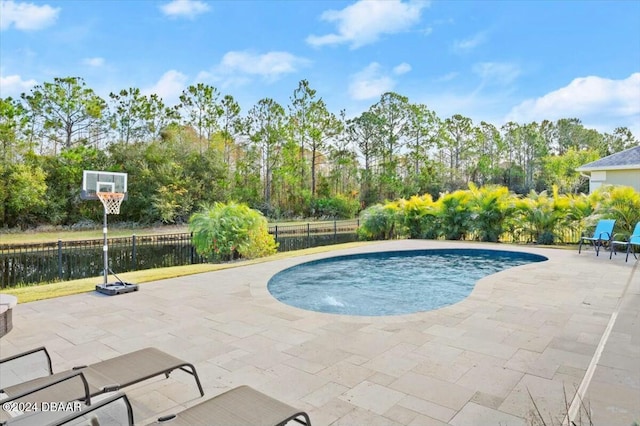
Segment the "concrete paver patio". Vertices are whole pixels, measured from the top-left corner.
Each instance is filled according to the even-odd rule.
[[[139,292],[111,297],[90,293],[18,305],[14,311],[14,329],[0,340],[0,358],[44,344],[50,350],[55,371],[91,363],[152,345],[196,365],[208,398],[243,383],[308,412],[313,425],[527,425],[534,419],[532,397],[548,424],[561,422],[566,392],[569,401],[579,387],[597,425],[629,425],[640,420],[640,274],[637,262],[625,263],[623,257],[596,256],[592,250],[579,254],[575,251],[477,243],[409,240],[376,243],[355,248],[262,263],[141,285]],[[266,285],[272,275],[285,268],[305,261],[342,254],[372,251],[454,247],[525,251],[544,255],[550,260],[513,268],[479,280],[472,294],[462,302],[434,311],[387,317],[360,317],[304,311],[279,302],[269,294]],[[175,371],[170,378],[147,381],[125,390],[132,399],[136,420],[143,422],[202,401],[190,376]]]

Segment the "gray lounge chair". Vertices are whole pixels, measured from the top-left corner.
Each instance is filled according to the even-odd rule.
[[[599,220],[592,237],[584,236],[584,235],[580,238],[579,247],[579,254],[581,253],[581,249],[584,242],[590,243],[595,247],[596,256],[598,256],[600,248],[606,246],[611,248],[613,239],[613,231],[616,220],[614,219]]]
[[[88,384],[89,393],[91,397],[107,392],[115,391],[151,378],[161,375],[168,377],[174,370],[179,369],[193,376],[201,396],[205,395],[195,368],[193,365],[155,348],[146,348],[86,366],[73,367],[72,371],[81,371]],[[45,353],[48,364],[49,375],[9,386],[1,390],[10,398],[16,395],[50,382],[53,378],[66,376],[70,372],[65,372],[54,374],[51,365],[51,360],[46,348],[42,347],[0,360],[0,364],[18,362],[21,358],[41,352]],[[43,396],[41,401],[71,401],[77,399],[77,392],[65,394],[60,387],[52,390],[51,398],[47,399]]]
[[[64,410],[70,407],[76,410],[91,406],[91,399],[88,384],[81,371],[70,371],[67,375],[49,376],[49,381],[31,389],[1,400],[0,419],[0,426],[13,426],[49,423],[66,415]],[[66,401],[50,399],[52,395],[74,395],[74,402],[70,403]],[[42,401],[47,398],[46,406],[36,401]],[[42,413],[35,418],[34,413]]]
[[[195,425],[226,426],[282,426],[293,420],[303,425],[311,425],[308,414],[262,393],[248,386],[240,386],[187,409],[176,414],[162,417],[150,425],[159,426],[190,426]]]
[[[182,411],[175,415],[165,416],[150,425],[176,426],[180,425],[195,426],[201,425],[214,426],[282,426],[292,420],[304,425],[311,426],[310,418],[307,414],[257,391],[247,386],[240,386]],[[110,425],[131,426],[135,424],[130,402],[124,393],[116,393],[78,411],[72,413],[62,418],[44,421],[43,413],[32,413],[18,417],[7,426],[36,426],[91,425]]]
[[[4,423],[0,423],[3,426],[60,426],[64,425],[83,426],[105,426],[109,425],[128,426],[133,426],[134,422],[131,405],[126,395],[119,393],[115,393],[89,406],[85,406],[79,410],[76,409],[63,411],[38,411],[30,412],[14,418]]]

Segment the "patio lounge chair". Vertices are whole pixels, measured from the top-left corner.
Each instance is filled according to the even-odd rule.
[[[111,392],[163,374],[168,377],[171,372],[177,369],[184,371],[194,376],[197,385],[201,396],[205,395],[194,366],[155,348],[146,348],[86,366],[75,367],[70,371],[81,371],[88,384],[89,393],[91,397],[107,392]],[[49,375],[9,386],[1,390],[9,398],[50,382],[55,377],[68,375],[69,371],[54,374],[51,365],[51,360],[46,348],[41,347],[0,360],[0,365],[13,362],[18,363],[21,358],[41,352],[45,354],[48,363]],[[72,401],[77,399],[77,392],[64,394],[60,388],[52,389],[50,397],[42,396],[41,401]]]
[[[16,394],[8,398],[1,399],[2,405],[0,412],[0,426],[20,424],[43,424],[65,416],[64,410],[57,409],[69,407],[68,401],[48,400],[45,407],[36,401],[43,401],[41,392],[47,392],[45,398],[51,398],[50,387],[55,389],[55,394],[66,395],[74,395],[73,399],[78,400],[70,404],[76,411],[82,407],[89,407],[91,403],[88,384],[81,371],[71,371],[66,375],[50,376],[51,380],[29,390]],[[46,412],[38,417],[38,421],[23,423],[31,412]]]
[[[150,424],[172,426],[182,425],[195,426],[201,425],[212,426],[282,426],[292,420],[304,425],[311,426],[310,420],[307,414],[257,391],[247,386],[240,386],[182,411],[175,415],[165,416]],[[56,426],[86,424],[93,426],[117,424],[122,426],[140,424],[135,423],[130,402],[124,393],[116,393],[78,411],[73,412],[62,418],[46,421],[42,412],[30,413],[13,419],[7,426]]]
[[[29,412],[0,423],[0,426],[59,426],[63,425],[86,426],[105,426],[107,425],[130,426],[134,425],[132,409],[131,405],[126,395],[119,393],[115,393],[89,406],[84,406],[81,410],[74,407],[52,411],[46,411],[42,410]]]
[[[612,247],[614,248],[617,246],[626,246],[626,257],[625,262],[627,262],[629,257],[630,252],[635,257],[633,258],[638,259],[638,258],[633,250],[634,246],[640,246],[640,222],[638,222],[635,227],[633,231],[631,236],[629,237],[628,241],[612,241]],[[610,259],[615,251],[613,249],[611,254],[610,252]]]
[[[583,235],[580,239],[579,246],[579,253],[581,253],[581,249],[584,242],[589,242],[594,246],[597,256],[599,255],[599,251],[601,247],[608,245],[611,249],[611,243],[613,240],[613,230],[615,223],[616,219],[606,219],[604,220],[600,220],[597,225],[592,237],[588,237]]]
[[[283,426],[292,420],[300,424],[310,426],[311,424],[308,414],[262,393],[248,386],[239,386],[208,400],[175,414],[162,417],[150,425],[159,426],[188,426],[195,425],[228,426]]]

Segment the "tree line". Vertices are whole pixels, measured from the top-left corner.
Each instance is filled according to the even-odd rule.
[[[129,173],[129,196],[115,220],[142,223],[184,223],[199,206],[228,201],[243,202],[273,218],[304,217],[353,217],[358,211],[379,202],[421,194],[438,195],[474,185],[500,184],[517,193],[546,190],[556,185],[561,193],[578,193],[586,189],[586,179],[574,171],[577,166],[639,144],[631,131],[623,126],[605,134],[584,127],[578,118],[526,123],[509,122],[499,127],[487,122],[476,123],[459,114],[442,119],[426,105],[410,102],[408,97],[392,92],[385,93],[369,109],[351,118],[343,111],[333,114],[307,80],[301,80],[284,106],[270,98],[263,98],[244,113],[232,95],[223,95],[215,87],[204,84],[191,85],[182,92],[177,105],[168,105],[156,94],[145,94],[138,88],[126,88],[101,99],[80,77],[64,77],[34,87],[18,99],[0,97],[0,227],[25,227],[44,224],[71,225],[85,219],[100,220],[103,206],[96,202],[82,202],[79,197],[83,170],[107,170]]]

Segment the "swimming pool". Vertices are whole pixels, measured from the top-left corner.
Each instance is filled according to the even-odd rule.
[[[277,299],[284,303],[303,309],[329,313],[369,316],[398,315],[430,310],[453,304],[467,297],[471,292],[477,280],[488,275],[513,267],[548,260],[543,256],[527,253],[496,250],[472,249],[435,249],[380,252],[340,256],[303,263],[276,273],[268,282],[268,290]]]

